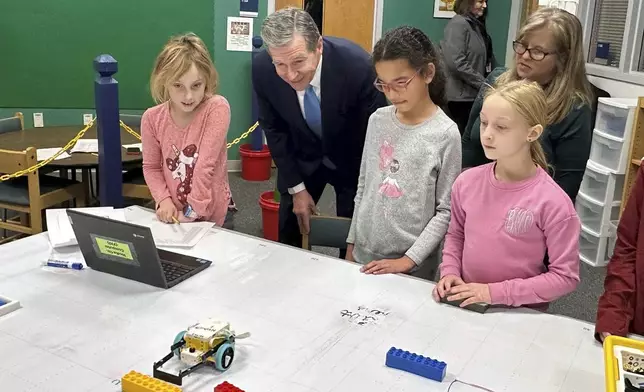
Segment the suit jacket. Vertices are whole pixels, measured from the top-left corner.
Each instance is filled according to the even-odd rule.
[[[489,62],[492,70],[496,62],[492,52],[488,61],[487,37],[483,36],[482,32],[462,15],[455,15],[447,24],[444,30],[444,38],[440,44],[441,50],[448,70],[447,97],[448,101],[474,101],[487,75],[486,68]]]
[[[363,148],[369,116],[378,108],[386,105],[386,98],[372,85],[376,77],[369,54],[355,43],[340,38],[324,37],[320,88],[322,125],[322,141],[310,130],[303,116],[295,90],[278,76],[267,50],[255,55],[252,68],[252,79],[259,109],[259,122],[265,133],[269,149],[278,169],[278,190],[283,193],[300,183],[319,168],[323,157],[327,157],[336,165],[334,185],[357,186]]]

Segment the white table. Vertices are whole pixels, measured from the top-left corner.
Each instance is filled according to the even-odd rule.
[[[431,283],[404,276],[364,276],[354,264],[215,228],[189,254],[213,260],[212,267],[167,291],[92,270],[75,271],[40,267],[40,262],[49,255],[46,233],[0,246],[0,294],[21,301],[23,308],[0,319],[0,391],[121,391],[117,381],[131,369],[152,375],[152,364],[167,354],[177,332],[208,316],[229,321],[237,332],[251,331],[252,337],[237,342],[236,356],[231,368],[222,374],[205,367],[184,379],[184,391],[212,391],[215,385],[226,380],[249,392],[404,391],[446,391],[454,377],[496,391],[518,391],[604,391],[602,347],[594,341],[592,324],[524,309],[487,312],[483,315],[436,303],[431,298]],[[391,345],[447,362],[448,374],[443,384],[383,366],[386,354]],[[390,312],[373,324],[359,325],[342,316],[343,309],[354,312],[361,306]],[[450,391],[476,391],[471,387],[455,384]]]

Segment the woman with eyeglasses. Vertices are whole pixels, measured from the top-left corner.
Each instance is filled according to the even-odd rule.
[[[450,117],[457,123],[460,132],[463,133],[468,121],[469,115],[476,97],[486,78],[496,66],[496,61],[493,54],[491,38],[487,32],[485,21],[487,6],[487,0],[455,0],[454,5],[454,10],[457,14],[449,21],[444,30],[444,37],[440,44],[448,72],[447,89],[448,109]]]
[[[548,110],[547,125],[544,130],[541,141],[550,169],[556,183],[565,191],[574,203],[589,156],[592,136],[591,88],[586,76],[582,37],[582,27],[577,17],[564,10],[553,8],[543,8],[530,15],[513,44],[515,54],[514,61],[508,69],[496,69],[487,77],[486,84],[499,86],[512,81],[525,79],[539,83],[546,93]],[[485,156],[480,138],[480,115],[483,99],[488,87],[484,85],[481,89],[470,113],[469,119],[462,140],[464,169],[491,162]],[[502,132],[503,124],[499,123],[494,125]]]

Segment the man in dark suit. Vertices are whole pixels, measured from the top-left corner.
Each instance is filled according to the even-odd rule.
[[[312,17],[302,9],[288,8],[273,13],[265,19],[261,34],[267,49],[255,57],[252,70],[252,79],[259,107],[259,122],[265,133],[268,146],[278,169],[278,189],[281,195],[279,217],[279,242],[301,246],[301,234],[309,232],[309,218],[316,210],[316,205],[327,184],[331,184],[336,192],[337,216],[352,218],[362,153],[369,116],[378,108],[386,105],[385,97],[373,86],[376,76],[368,53],[356,44],[344,39],[321,36]]]

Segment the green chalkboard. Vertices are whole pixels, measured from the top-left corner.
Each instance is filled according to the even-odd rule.
[[[443,36],[443,30],[449,19],[433,17],[435,0],[384,0],[383,21],[383,32],[401,25],[408,25],[416,27],[424,31],[435,44],[439,44]],[[496,59],[500,64],[504,64],[505,60],[506,48],[511,6],[511,0],[493,0],[488,2],[487,28],[493,42],[493,47]]]
[[[144,109],[152,104],[148,89],[149,74],[155,57],[170,36],[191,31],[202,37],[212,52],[214,48],[213,24],[214,20],[214,0],[116,0],[108,1],[86,0],[31,0],[25,1],[10,0],[3,1],[0,19],[0,108],[94,108],[93,59],[100,53],[110,53],[119,63],[119,71],[116,76],[119,83],[120,106],[124,109]]]

